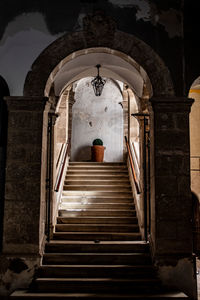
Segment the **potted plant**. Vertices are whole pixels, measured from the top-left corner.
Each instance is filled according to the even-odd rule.
[[[91,147],[92,161],[95,162],[103,162],[104,155],[104,151],[105,147],[103,145],[103,141],[100,139],[98,138],[93,141],[93,146]]]

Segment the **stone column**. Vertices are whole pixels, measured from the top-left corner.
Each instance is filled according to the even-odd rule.
[[[72,119],[73,117],[72,112],[72,108],[75,102],[76,102],[74,98],[74,94],[75,94],[72,89],[69,91],[68,102],[68,140],[70,144],[69,145],[69,155],[71,158],[71,146],[72,130]]]
[[[45,188],[46,172],[46,151],[47,129],[48,118],[47,113],[48,107],[47,98],[41,97],[6,97],[6,101],[8,112],[8,136],[7,151],[6,174],[6,186],[5,197],[4,220],[3,243],[3,253],[22,254],[39,254],[41,241],[44,230],[44,217],[42,217],[40,212],[44,211],[46,186]]]
[[[57,208],[56,197],[56,193],[54,189],[55,188],[56,176],[57,176],[56,171],[56,144],[57,144],[55,131],[56,131],[55,127],[60,117],[58,114],[54,113],[49,113],[48,116],[49,120],[48,137],[48,155],[49,159],[48,164],[48,175],[49,184],[47,188],[47,197],[49,201],[49,203],[47,203],[47,211],[49,208],[49,215],[50,219],[48,221],[47,219],[46,227],[47,225],[46,230],[48,238],[52,238],[53,236],[53,226],[55,225],[55,221],[57,216]],[[48,237],[48,225],[50,230],[50,234]],[[48,208],[49,204],[51,206]],[[48,215],[47,218],[48,220]]]
[[[185,97],[155,98],[150,99],[153,110],[150,115],[151,127],[151,222],[151,244],[153,248],[154,259],[159,271],[161,278],[165,284],[179,288],[195,298],[195,280],[194,265],[192,259],[192,207],[190,183],[190,154],[189,131],[189,114],[193,100]]]

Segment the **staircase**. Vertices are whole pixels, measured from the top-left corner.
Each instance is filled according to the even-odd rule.
[[[142,299],[180,299],[188,298],[184,293],[168,293],[162,286],[152,265],[148,244],[142,241],[137,219],[127,167],[124,163],[83,163],[70,163],[65,181],[59,213],[52,240],[46,245],[42,263],[32,284],[28,291],[15,291],[10,297],[16,299],[60,299],[73,300],[78,299],[89,300]]]

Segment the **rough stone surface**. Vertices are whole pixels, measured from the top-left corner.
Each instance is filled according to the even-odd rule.
[[[35,273],[39,265],[40,259],[40,257],[31,257],[17,256],[19,257],[11,256],[7,256],[1,255],[0,258],[0,293],[1,297],[5,297],[5,299],[7,299],[6,297],[15,290],[19,288],[28,288],[28,287],[33,279]]]
[[[169,71],[163,62],[159,57],[147,44],[133,36],[125,33],[118,33],[117,30],[114,37],[115,41],[113,43],[111,38],[108,42],[104,36],[99,36],[98,38],[95,36],[90,37],[90,33],[86,31],[82,32],[79,32],[66,35],[57,40],[44,50],[34,63],[32,67],[32,71],[28,73],[24,87],[24,96],[33,95],[43,95],[47,81],[51,72],[58,66],[60,62],[73,52],[83,49],[98,47],[106,47],[111,49],[120,51],[125,54],[131,57],[144,68],[150,78],[153,88],[154,95],[173,95],[174,93],[172,81],[170,77]],[[127,52],[127,47],[123,45],[127,45],[127,39],[130,43],[137,44],[138,51],[135,51],[135,46]],[[115,45],[120,41],[118,47]]]
[[[20,273],[25,270],[29,268],[28,267],[25,263],[24,261],[19,258],[17,258],[10,260],[10,262],[9,269],[15,273]]]
[[[197,295],[197,286],[195,270],[195,264],[196,264],[194,256],[184,257],[178,256],[176,257],[171,257],[165,258],[159,257],[156,261],[155,263],[158,270],[159,276],[165,286],[169,287],[168,286],[180,289],[193,299],[196,299]]]
[[[42,146],[43,112],[46,100],[43,98],[21,98],[12,97],[6,99],[8,111],[8,135],[7,154],[6,179],[4,213],[4,229],[3,250],[4,254],[11,251],[16,252],[31,253],[39,250],[39,224],[41,187],[40,187],[42,160],[41,161]]]
[[[191,222],[192,216],[192,206],[190,184],[189,155],[189,136],[188,132],[189,124],[189,117],[190,107],[192,103],[192,99],[176,98],[167,99],[161,98],[153,98],[151,101],[154,112],[153,119],[154,131],[151,133],[154,137],[154,142],[151,146],[154,153],[154,160],[151,156],[151,163],[154,167],[153,169],[151,186],[152,192],[152,202],[155,198],[155,206],[152,215],[153,221],[155,216],[155,233],[153,234],[155,255],[170,253],[177,254],[184,253],[188,254],[192,252],[192,226]],[[181,115],[183,122],[180,122],[180,115]]]

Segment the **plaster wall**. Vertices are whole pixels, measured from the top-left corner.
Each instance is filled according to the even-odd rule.
[[[95,96],[91,83],[92,78],[86,77],[77,82],[75,89],[75,104],[73,105],[72,116],[72,134],[71,157],[72,161],[91,161],[91,148],[93,140],[97,138],[101,138],[105,147],[104,161],[108,162],[123,161],[123,109],[121,103],[123,100],[121,92],[114,82],[108,79],[105,85],[101,96]]]

